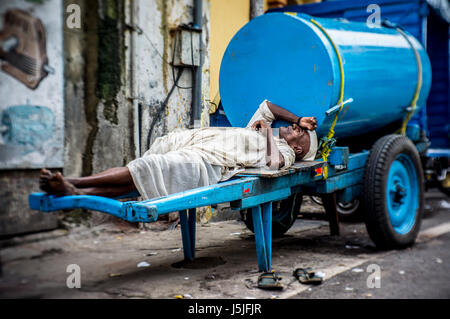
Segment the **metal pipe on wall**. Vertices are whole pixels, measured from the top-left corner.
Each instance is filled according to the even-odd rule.
[[[130,28],[130,51],[129,55],[130,63],[130,88],[129,95],[132,100],[133,108],[133,122],[134,126],[133,131],[133,135],[135,146],[135,157],[137,158],[141,156],[141,112],[140,105],[138,99],[138,88],[137,84],[136,63],[135,58],[137,50],[137,32],[133,29],[138,24],[136,15],[139,9],[138,7],[137,0],[132,0],[126,13],[126,18],[129,24],[133,28]]]
[[[253,19],[260,15],[264,14],[264,0],[250,0],[250,19]]]
[[[199,66],[193,67],[192,76],[192,107],[191,126],[200,127],[200,122],[202,110],[201,94],[202,88],[202,65],[203,61],[202,46],[202,32],[201,34],[203,23],[203,11],[202,0],[194,0],[193,15],[193,28],[198,30],[200,33],[199,42],[199,59],[200,63]]]

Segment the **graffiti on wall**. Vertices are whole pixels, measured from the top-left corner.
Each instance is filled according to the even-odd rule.
[[[0,169],[19,168],[63,167],[63,126],[64,122],[63,111],[63,21],[62,2],[58,0],[28,1],[22,0],[7,2],[0,2],[0,97],[0,165]]]

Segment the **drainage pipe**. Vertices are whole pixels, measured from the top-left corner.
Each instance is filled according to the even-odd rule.
[[[202,69],[203,57],[202,50],[203,52],[202,43],[202,29],[203,21],[202,17],[203,13],[202,6],[202,0],[194,0],[193,15],[193,28],[200,32],[199,43],[199,66],[194,66],[192,70],[192,107],[191,126],[196,127],[200,127],[200,123],[202,108],[201,98],[202,84]]]

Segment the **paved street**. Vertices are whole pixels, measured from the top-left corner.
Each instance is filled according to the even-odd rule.
[[[417,244],[414,248],[377,257],[359,266],[335,276],[320,286],[301,293],[292,298],[400,298],[450,298],[450,278],[449,267],[446,263],[450,260],[450,234],[446,233],[438,238]],[[381,267],[380,288],[368,288],[366,283],[369,275],[367,268],[375,263]]]
[[[92,228],[81,227],[68,231],[61,230],[1,241],[2,276],[0,280],[0,297],[73,298],[174,298],[179,295],[185,298],[384,298],[450,298],[450,251],[447,247],[450,242],[450,200],[436,191],[426,193],[426,211],[418,241],[414,247],[401,251],[380,252],[374,248],[362,223],[341,223],[341,237],[329,236],[328,224],[324,221],[298,220],[284,237],[273,240],[273,268],[283,276],[284,289],[280,291],[266,291],[256,288],[258,274],[254,237],[241,221],[233,220],[197,225],[197,260],[189,265],[181,263],[183,256],[180,230],[154,231],[145,231],[103,224]],[[310,267],[325,274],[325,281],[319,286],[312,287],[300,284],[291,274],[296,267]],[[68,276],[67,265],[78,264],[81,270],[81,288],[68,288],[66,284]],[[367,288],[368,275],[367,267],[372,264],[380,265],[380,288]],[[317,212],[323,209],[306,200],[301,212]]]

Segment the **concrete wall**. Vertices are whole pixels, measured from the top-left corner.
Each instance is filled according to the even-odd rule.
[[[190,123],[192,92],[190,88],[192,84],[192,72],[191,68],[185,68],[178,84],[179,88],[175,88],[168,101],[166,108],[163,104],[174,83],[174,72],[176,77],[180,69],[178,68],[173,69],[169,64],[172,60],[173,46],[175,38],[175,29],[180,25],[192,22],[193,0],[174,1],[167,1],[159,0],[153,1],[137,0],[133,9],[133,23],[139,26],[143,33],[135,35],[135,44],[133,52],[130,52],[130,62],[138,66],[135,75],[134,97],[142,116],[140,134],[141,138],[140,153],[144,153],[155,138],[177,128],[188,128]],[[203,0],[203,31],[202,35],[203,47],[202,92],[202,106],[203,110],[202,125],[209,126],[208,108],[209,103],[209,1]]]
[[[185,67],[177,87],[172,90],[174,80],[181,68],[171,68],[172,56],[177,26],[193,22],[193,0],[63,0],[65,22],[69,15],[65,9],[73,3],[81,8],[81,28],[70,28],[64,22],[64,132],[64,167],[58,168],[67,176],[83,176],[93,174],[114,166],[122,166],[144,153],[156,138],[178,128],[189,128],[191,122],[192,82],[192,68]],[[268,0],[203,0],[203,23],[202,30],[203,56],[202,63],[201,126],[208,126],[210,102],[218,92],[218,78],[221,59],[227,44],[236,31],[250,19],[251,7],[268,9]],[[71,214],[45,214],[28,210],[27,198],[29,193],[38,191],[39,170],[10,170],[0,172],[0,236],[16,234],[55,228],[61,218]],[[221,217],[215,215],[222,209],[212,209],[200,210],[199,219],[204,222]],[[85,214],[93,224],[116,219],[104,214]]]

